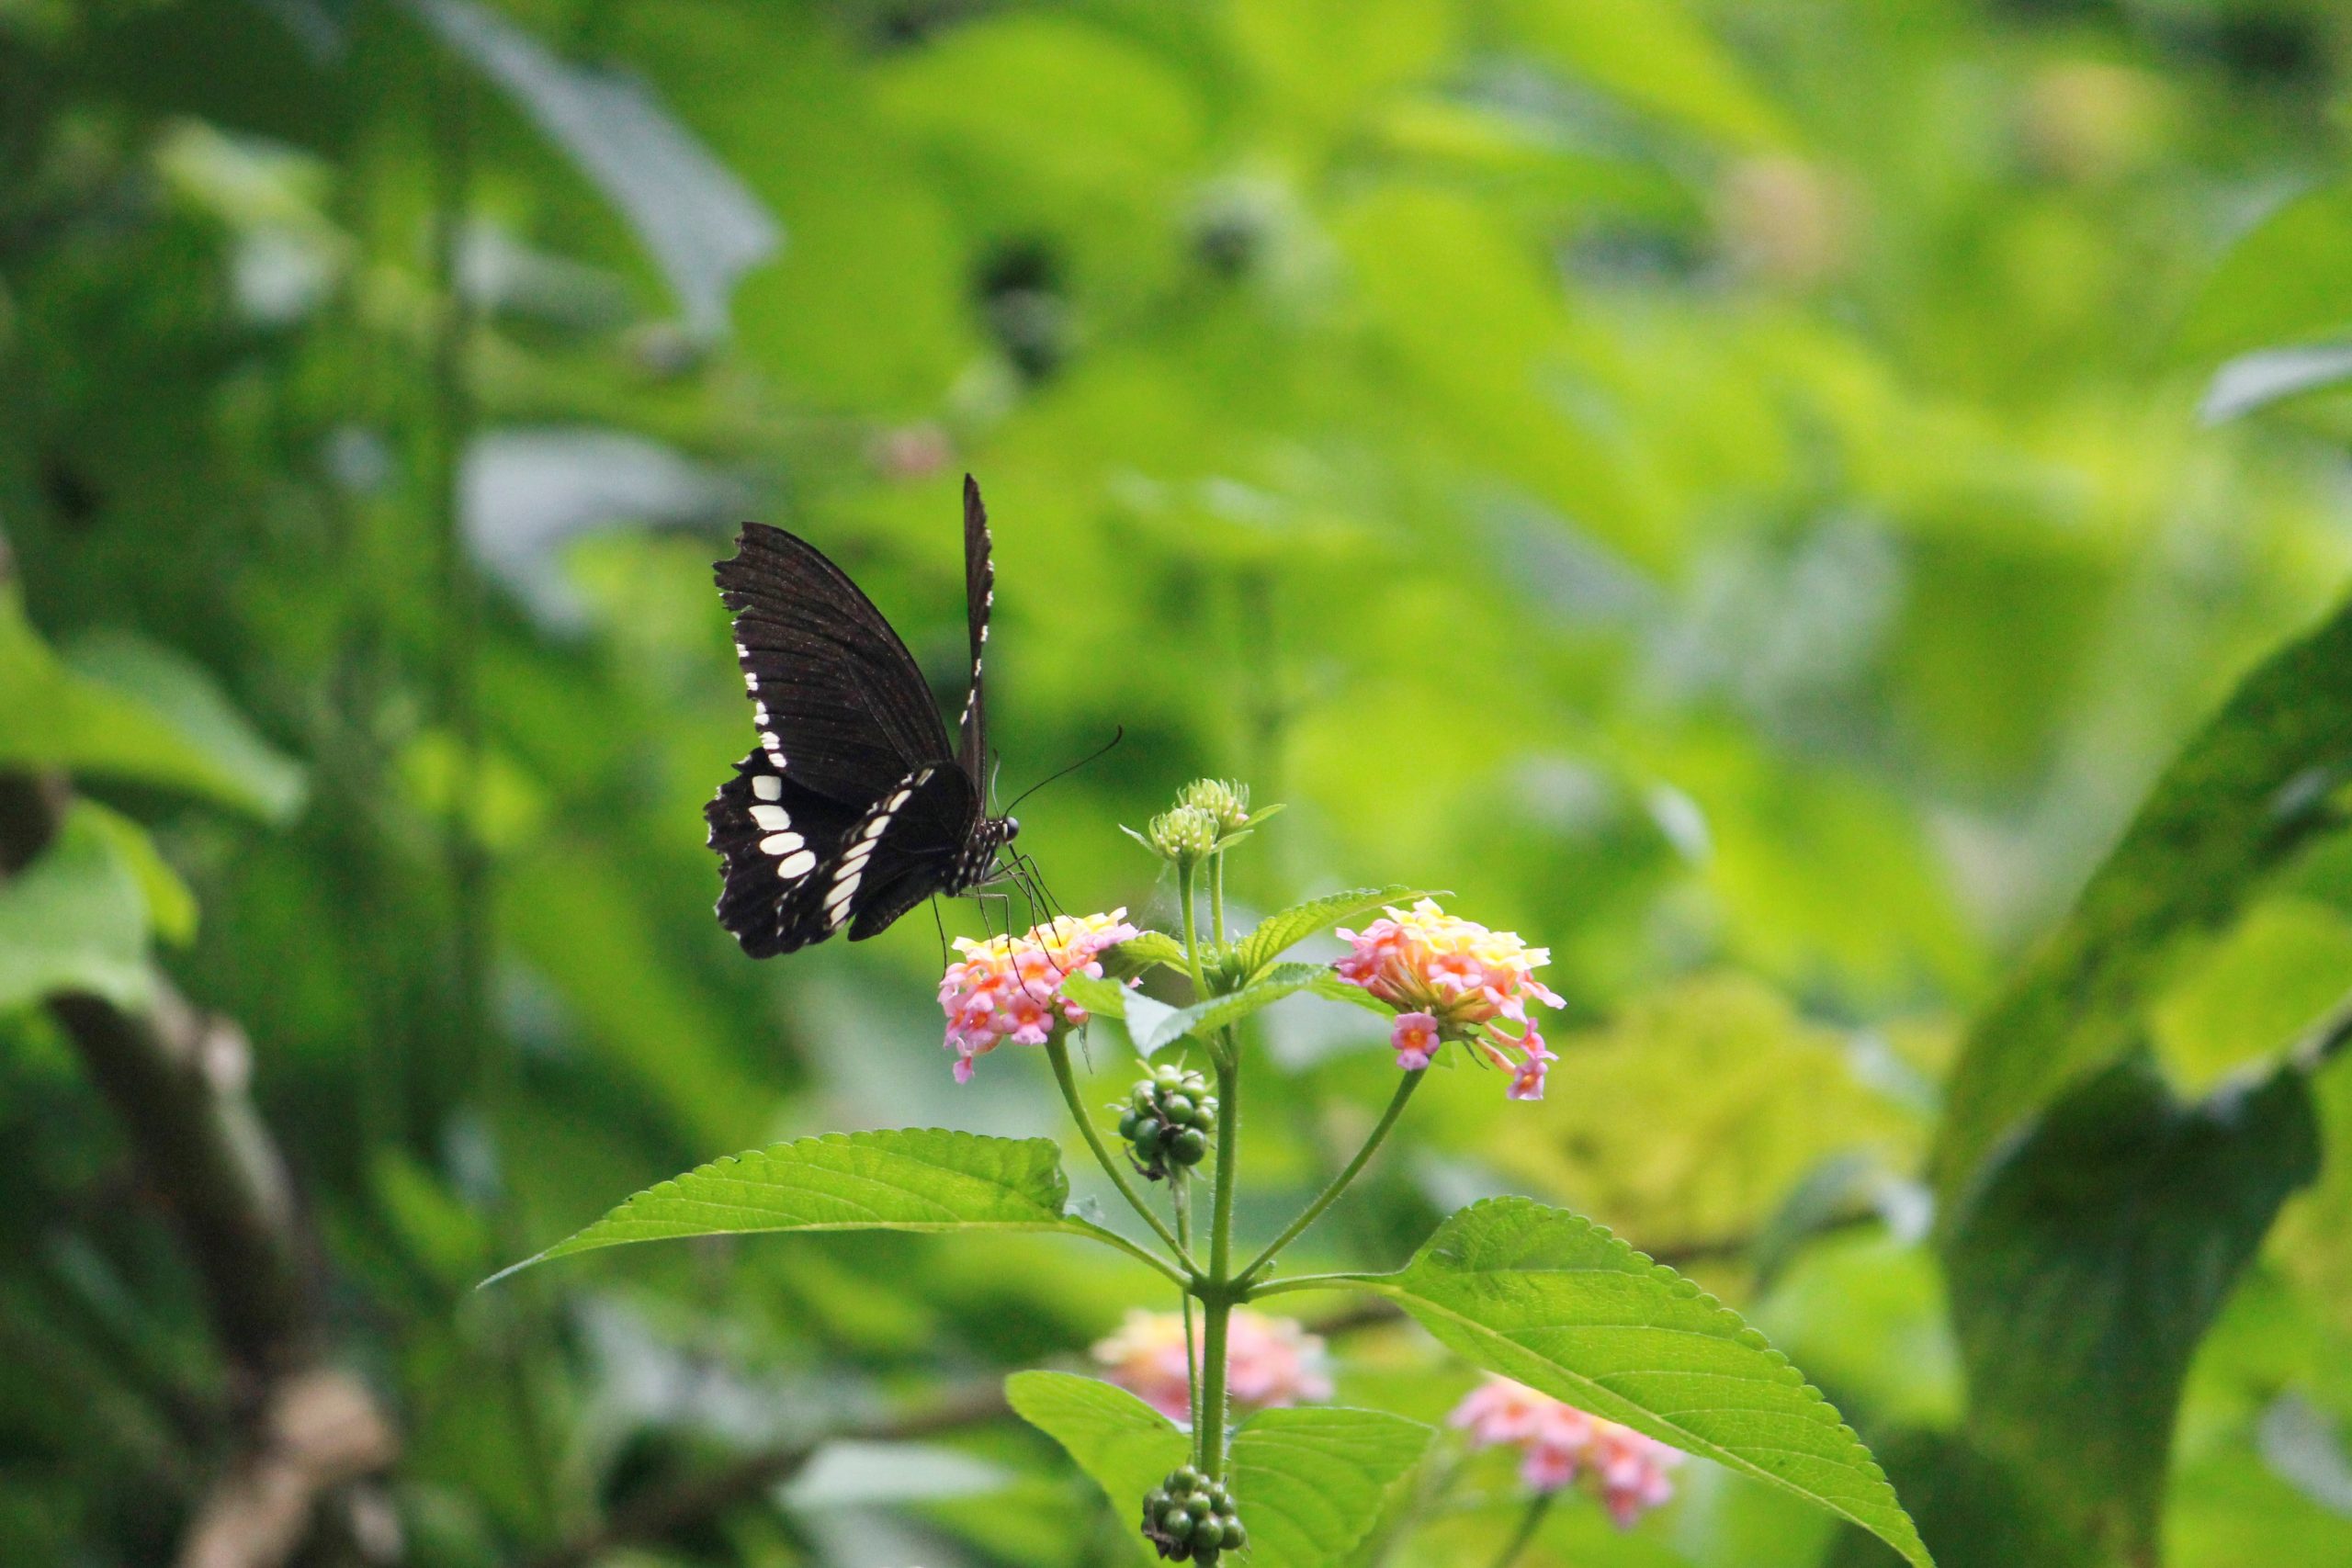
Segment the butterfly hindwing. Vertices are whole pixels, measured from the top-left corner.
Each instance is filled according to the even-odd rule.
[[[784,941],[783,912],[794,895],[837,856],[842,841],[861,813],[808,787],[774,766],[764,748],[743,757],[732,776],[706,807],[709,846],[721,856],[722,893],[716,910],[722,924],[753,958],[770,956],[802,944]]]

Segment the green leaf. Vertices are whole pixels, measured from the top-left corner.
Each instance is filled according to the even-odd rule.
[[[1375,889],[1352,889],[1307,900],[1266,917],[1238,946],[1238,954],[1243,974],[1255,977],[1291,946],[1336,924],[1381,908],[1430,896],[1428,890],[1395,885]]]
[[[1510,24],[1532,49],[1580,77],[1632,104],[1735,145],[1753,147],[1787,142],[1792,137],[1783,118],[1751,83],[1738,61],[1679,6],[1666,0],[1578,0],[1574,4],[1549,4],[1543,0],[1513,0],[1505,10]]]
[[[1142,1499],[1171,1472],[1188,1462],[1191,1446],[1188,1437],[1163,1416],[1128,1391],[1100,1380],[1066,1373],[1033,1371],[1012,1374],[1005,1385],[1008,1401],[1018,1416],[1058,1442],[1106,1496],[1120,1522],[1130,1527],[1137,1553],[1146,1550],[1140,1529]]]
[[[2065,1089],[2136,1048],[2141,1019],[2185,939],[2211,932],[2237,913],[2256,882],[2342,818],[2335,800],[2352,768],[2352,604],[2256,668],[2159,778],[2119,844],[2087,883],[2074,909],[1973,1024],[1947,1088],[1947,1111],[1932,1168],[1947,1225],[1965,1213],[1965,1191],[1991,1153]]]
[[[144,828],[133,819],[93,801],[76,800],[74,814],[85,818],[105,836],[113,853],[136,879],[143,901],[148,924],[154,937],[175,945],[184,945],[196,936],[199,916],[196,896],[174,867],[165,860]]]
[[[1786,1491],[1870,1530],[1922,1568],[1931,1560],[1883,1473],[1833,1406],[1757,1330],[1670,1269],[1658,1265],[1587,1219],[1521,1199],[1504,1198],[1476,1203],[1447,1219],[1402,1271],[1351,1279],[1397,1302],[1438,1339],[1474,1363]]]
[[[1420,1462],[1434,1435],[1427,1426],[1381,1412],[1319,1407],[1261,1412],[1241,1425],[1233,1444],[1231,1486],[1252,1543],[1239,1560],[1255,1568],[1340,1568],[1381,1517],[1385,1495]],[[1137,1521],[1143,1496],[1190,1457],[1187,1436],[1133,1393],[1098,1380],[1057,1372],[1029,1371],[1007,1379],[1007,1397],[1017,1414],[1060,1443],[1105,1495],[1122,1523]]]
[[[2352,246],[2352,185],[2339,184],[2314,189],[2286,202],[2245,234],[2216,266],[2183,321],[2177,344],[2184,356],[2205,359],[2312,341],[2352,331],[2352,280],[2346,274],[2342,259]]]
[[[79,802],[47,849],[25,871],[0,885],[0,1011],[26,1006],[62,992],[91,992],[127,1009],[143,1005],[150,993],[149,904],[138,869],[123,852],[119,834],[96,809]]]
[[[1331,972],[1325,965],[1304,964],[1276,964],[1240,990],[1147,1019],[1136,1004],[1143,999],[1130,995],[1126,1022],[1137,1051],[1146,1057],[1187,1036],[1200,1037],[1239,1021],[1278,1000],[1313,987]]]
[[[181,790],[267,819],[284,815],[300,797],[299,780],[289,799],[285,762],[264,768],[255,760],[270,754],[194,666],[151,649],[126,659],[123,642],[101,643],[90,674],[62,662],[33,631],[15,593],[0,588],[0,767],[55,768]]]
[[[1341,1568],[1380,1521],[1390,1492],[1419,1467],[1435,1434],[1430,1427],[1400,1416],[1362,1409],[1310,1407],[1262,1411],[1243,1423],[1232,1445],[1232,1491],[1252,1542],[1241,1560],[1254,1568]]]
[[[1073,975],[1063,980],[1059,988],[1063,996],[1086,1010],[1090,1015],[1125,1020],[1126,1001],[1132,994],[1127,987],[1110,979]]]
[[[2002,1459],[2104,1560],[2154,1561],[2175,1420],[2191,1356],[2287,1197],[2318,1175],[2321,1141],[2305,1071],[2299,1064],[2187,1106],[2177,1101],[2145,1056],[2133,1055],[2085,1082],[2053,1105],[1995,1168],[1945,1248],[1954,1321],[1970,1389],[1969,1431]]]
[[[1106,976],[1115,979],[1133,978],[1156,964],[1183,974],[1187,969],[1184,949],[1176,939],[1160,931],[1146,931],[1109,950],[1102,955]]]
[[[1068,1190],[1057,1146],[1047,1139],[1016,1140],[933,1129],[904,1129],[815,1136],[718,1160],[638,1193],[582,1231],[492,1277],[485,1285],[537,1263],[588,1250],[634,1242],[711,1235],[865,1230],[933,1232],[961,1229],[1043,1230],[1093,1235],[1096,1228],[1065,1213]]]
[[[67,661],[77,671],[141,703],[153,711],[184,743],[207,760],[217,778],[242,795],[242,805],[267,821],[284,822],[298,813],[308,793],[303,767],[270,744],[222,691],[209,671],[173,648],[126,633],[100,632],[76,640],[67,652]]]

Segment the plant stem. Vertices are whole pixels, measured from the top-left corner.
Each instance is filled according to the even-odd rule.
[[[1198,1273],[1188,1248],[1141,1197],[1108,1149],[1082,1104],[1072,1071],[1065,1038],[1057,1034],[1048,1039],[1046,1048],[1048,1058],[1066,1103],[1090,1148],[1118,1190],[1173,1253],[1188,1272]]]
[[[1198,1418],[1202,1395],[1200,1362],[1195,1337],[1193,1297],[1188,1285],[1180,1291],[1180,1303],[1184,1329],[1188,1380],[1188,1410],[1193,1415],[1195,1460],[1198,1458]],[[1191,1239],[1189,1175],[1182,1167],[1170,1170],[1170,1188],[1179,1241],[1188,1247]]]
[[[1195,1003],[1206,1001],[1210,995],[1200,956],[1195,905],[1196,867],[1189,863],[1179,863],[1179,881],[1185,951],[1189,975],[1193,984]]]
[[[1203,1399],[1193,1422],[1201,1443],[1201,1469],[1214,1481],[1223,1481],[1227,1421],[1227,1330],[1235,1298],[1229,1288],[1232,1221],[1237,1171],[1239,1122],[1238,1064],[1229,1055],[1216,1061],[1219,1102],[1219,1122],[1212,1209],[1208,1278],[1216,1290],[1204,1297]]]
[[[1213,852],[1211,859],[1211,901],[1214,939],[1221,948],[1227,942],[1227,935],[1224,888],[1224,875],[1225,857],[1223,850]]]
[[[1539,1493],[1532,1498],[1516,1530],[1494,1562],[1493,1568],[1511,1568],[1533,1539],[1555,1497],[1557,1493],[1547,1491]]]
[[[1406,1105],[1426,1076],[1427,1069],[1405,1072],[1385,1111],[1352,1159],[1284,1231],[1268,1245],[1238,1276],[1245,1283],[1272,1262],[1279,1252],[1308,1227],[1351,1183],[1392,1131]]]

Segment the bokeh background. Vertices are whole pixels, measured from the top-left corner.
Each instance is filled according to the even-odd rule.
[[[1515,1190],[1589,1213],[1748,1312],[1877,1447],[1946,1563],[2352,1564],[2352,1068],[2313,1069],[2289,1170],[2238,1203],[2229,1086],[2273,1066],[2352,986],[2352,866],[2324,826],[2290,854],[2215,870],[2209,929],[2148,948],[2145,982],[2109,1021],[2180,1099],[2198,1135],[2063,1138],[2044,1179],[2153,1228],[2079,1236],[1967,1307],[1927,1175],[1960,1044],[2099,863],[2162,768],[2250,667],[2325,615],[2352,570],[2341,334],[2352,329],[2351,19],[2326,0],[93,0],[0,1],[0,1561],[96,1568],[170,1562],[241,1487],[299,1503],[240,1562],[971,1565],[1131,1562],[1140,1547],[1061,1455],[990,1404],[1005,1371],[1072,1361],[1155,1288],[1140,1269],[1047,1240],[829,1237],[627,1249],[473,1288],[640,1186],[725,1152],[828,1129],[915,1124],[1063,1133],[1042,1062],[1008,1047],[959,1089],[940,1044],[933,921],[755,965],[718,929],[699,808],[750,733],[708,567],[746,516],[816,540],[881,602],[952,703],[962,674],[956,485],[976,471],[998,521],[995,728],[1008,795],[1125,729],[1122,746],[1022,807],[1024,833],[1063,903],[1167,919],[1170,891],[1125,836],[1195,773],[1238,776],[1289,810],[1236,855],[1246,906],[1387,881],[1453,889],[1453,908],[1548,943],[1569,1012],[1547,1101],[1508,1106],[1490,1075],[1441,1074],[1371,1178],[1299,1253],[1336,1267],[1393,1265],[1454,1204]],[[1285,1003],[1258,1032],[1244,1232],[1268,1232],[1354,1147],[1394,1071],[1360,1014]],[[1753,1568],[1892,1562],[1798,1506],[1694,1463],[1671,1507],[1622,1534],[1590,1504],[1555,1509],[1526,1563]],[[1304,1297],[1331,1343],[1340,1396],[1436,1419],[1472,1380],[1413,1329]],[[1466,1475],[1384,1544],[1392,1565],[1485,1562],[1518,1517],[1500,1463]],[[2341,788],[2342,728],[2299,772],[2294,811]],[[910,1407],[940,1417],[882,1445],[808,1445]],[[1125,1083],[1125,1043],[1095,1032],[1101,1098]],[[2322,660],[2307,700],[2344,704],[2352,670]]]

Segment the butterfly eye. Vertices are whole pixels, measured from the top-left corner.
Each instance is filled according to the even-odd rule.
[[[1020,829],[1020,825],[1017,818],[1008,817],[1005,820],[1005,837],[1008,841],[1017,837]]]

